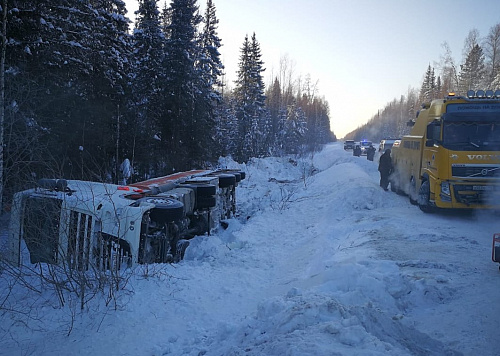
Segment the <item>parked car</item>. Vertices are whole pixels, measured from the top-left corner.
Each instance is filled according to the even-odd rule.
[[[345,140],[344,145],[344,150],[352,150],[354,148],[355,144],[354,140]]]
[[[384,139],[380,141],[379,150],[379,152],[385,152],[386,149],[390,149],[392,148],[394,144],[398,139]]]
[[[372,141],[370,141],[364,140],[360,142],[361,150],[361,155],[367,155],[367,148],[372,145]]]

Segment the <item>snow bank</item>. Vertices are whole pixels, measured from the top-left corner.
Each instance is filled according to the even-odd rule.
[[[497,355],[500,348],[495,315],[500,315],[500,305],[495,301],[500,292],[498,268],[490,261],[491,236],[498,228],[498,217],[491,214],[478,215],[424,214],[404,197],[382,190],[378,185],[377,156],[374,163],[344,151],[338,142],[307,158],[269,158],[252,160],[242,166],[229,159],[220,159],[221,167],[244,169],[247,178],[238,186],[237,197],[239,215],[229,221],[229,227],[210,236],[200,236],[192,240],[180,264],[143,266],[131,272],[126,288],[120,292],[116,307],[95,300],[84,313],[76,313],[70,307],[60,308],[55,298],[47,293],[34,295],[22,288],[16,289],[18,303],[30,300],[30,308],[40,319],[4,313],[0,325],[3,334],[0,343],[2,353],[13,355],[270,355]],[[0,282],[4,291],[7,281],[4,277]]]

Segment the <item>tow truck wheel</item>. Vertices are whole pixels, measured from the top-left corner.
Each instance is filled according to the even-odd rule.
[[[434,210],[430,203],[430,186],[429,181],[424,181],[421,186],[419,190],[418,199],[417,198],[418,205],[421,211],[425,213],[430,213]]]

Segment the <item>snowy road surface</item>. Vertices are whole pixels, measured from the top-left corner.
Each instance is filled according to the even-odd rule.
[[[229,228],[214,235],[195,238],[187,250],[185,259],[177,265],[154,265],[149,267],[136,270],[118,300],[118,311],[95,300],[83,314],[70,307],[58,308],[57,299],[48,292],[35,297],[17,287],[18,303],[28,303],[33,310],[28,316],[3,312],[0,324],[0,355],[315,355],[471,355],[494,356],[500,354],[500,332],[498,325],[500,314],[500,272],[491,259],[491,241],[493,233],[500,232],[499,216],[491,212],[467,214],[424,214],[405,197],[383,191],[378,185],[377,156],[374,163],[344,151],[341,143],[334,143],[308,159],[269,158],[253,160],[246,165],[240,165],[228,160],[223,164],[246,171],[247,178],[238,186],[237,197],[240,216],[230,221]]]

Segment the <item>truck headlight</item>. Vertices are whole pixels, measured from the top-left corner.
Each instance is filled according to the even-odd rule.
[[[441,192],[442,194],[450,196],[451,194],[449,182],[441,182]]]

